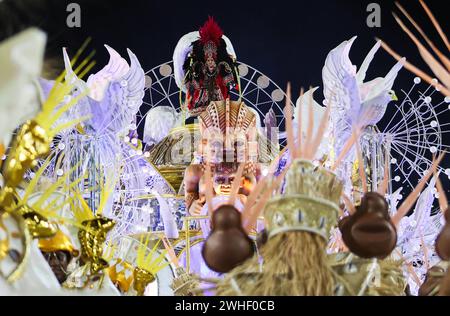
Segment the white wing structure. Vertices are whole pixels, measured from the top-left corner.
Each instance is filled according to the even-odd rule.
[[[84,124],[98,134],[103,134],[109,132],[125,136],[129,131],[135,122],[136,114],[141,106],[144,95],[144,88],[145,84],[144,73],[136,56],[129,50],[127,50],[131,62],[130,65],[114,50],[110,46],[105,45],[110,55],[110,59],[107,65],[97,73],[90,76],[86,82],[77,78],[72,69],[69,58],[65,49],[63,51],[66,68],[66,80],[73,80],[76,87],[82,90],[86,89],[89,91],[86,100],[89,106],[89,112],[93,117]]]
[[[379,140],[375,126],[385,114],[387,105],[393,100],[395,95],[391,89],[399,71],[402,67],[402,61],[395,64],[385,77],[380,77],[370,81],[366,81],[366,74],[374,57],[381,44],[377,42],[366,57],[359,70],[352,63],[349,57],[349,53],[356,37],[342,43],[328,54],[322,71],[325,99],[324,104],[331,107],[330,112],[331,127],[330,132],[333,152],[335,157],[339,156],[344,146],[349,139],[355,126],[363,127],[363,134],[361,140],[362,151],[365,156],[365,164],[372,164],[373,174],[370,180],[373,190],[384,173],[383,166],[384,144]],[[338,171],[338,175],[343,179],[351,179],[352,165],[355,160],[355,150],[348,153]],[[345,191],[350,194],[352,183],[345,181]]]
[[[345,41],[329,53],[326,59],[322,74],[323,74],[324,94],[327,105],[331,106],[332,128],[335,134],[334,137],[336,154],[339,154],[343,146],[350,136],[352,126],[358,124],[362,126],[376,125],[382,118],[386,110],[387,105],[392,99],[391,90],[398,73],[402,67],[402,63],[398,62],[389,72],[384,78],[377,78],[371,81],[365,82],[366,73],[375,54],[381,45],[378,43],[374,46],[365,59],[359,71],[357,73],[357,67],[353,65],[349,57],[349,52],[356,38],[354,36],[351,40]]]
[[[139,193],[135,188],[141,188],[141,194],[145,192],[145,174],[141,172],[141,168],[135,148],[124,142],[129,132],[133,130],[135,125],[136,114],[142,102],[145,82],[144,73],[135,55],[129,49],[130,65],[111,47],[105,45],[110,55],[109,63],[97,73],[90,76],[86,82],[75,77],[69,59],[64,49],[64,56],[66,68],[66,80],[74,80],[79,93],[84,89],[88,89],[88,95],[79,102],[72,115],[88,115],[92,117],[83,123],[85,133],[81,134],[75,131],[67,133],[61,138],[65,148],[76,148],[76,150],[70,150],[65,161],[67,170],[81,161],[85,162],[74,176],[78,177],[86,173],[90,174],[88,186],[97,187],[104,175],[111,178],[104,180],[118,179],[118,191],[111,198],[105,215],[115,218],[120,224],[125,220],[132,222],[135,216],[131,216],[133,205],[127,202]],[[89,199],[92,209],[96,209],[99,199],[98,190],[90,190]],[[128,229],[129,225],[120,225],[116,225],[116,231]],[[80,189],[85,190],[86,185],[82,183]],[[117,211],[118,207],[122,209]]]
[[[351,62],[349,58],[349,51],[356,37],[348,41],[345,41],[329,53],[326,59],[324,67],[322,72],[324,89],[325,104],[331,107],[330,117],[332,118],[332,126],[335,152],[339,154],[343,146],[351,134],[351,128],[356,120],[361,108],[361,100],[359,92],[359,85],[356,79],[357,74],[356,67]]]
[[[305,137],[307,132],[309,122],[310,110],[312,110],[313,124],[313,135],[316,135],[318,129],[323,116],[324,116],[326,111],[326,107],[322,106],[314,100],[313,93],[319,89],[319,87],[316,87],[309,90],[303,94],[303,96],[299,97],[296,103],[296,107],[293,111],[293,127],[294,131],[298,131],[299,123],[300,122],[302,130],[302,133]],[[326,136],[331,132],[329,126],[325,133],[326,133],[318,150],[316,158],[320,159],[320,158],[329,153],[331,149],[329,139],[330,138]]]
[[[443,226],[443,214],[438,210],[433,209],[433,204],[435,200],[435,185],[436,179],[433,178],[426,189],[422,192],[416,204],[414,211],[411,216],[403,218],[400,223],[398,232],[399,236],[398,244],[398,248],[401,252],[406,265],[405,272],[412,295],[417,295],[418,290],[425,278],[428,269],[435,265],[440,261],[436,253],[434,243]]]
[[[111,234],[111,238],[125,234],[147,231],[156,225],[154,218],[157,214],[142,196],[149,195],[152,190],[157,190],[161,194],[174,194],[173,190],[146,159],[136,133],[136,115],[142,103],[145,86],[145,75],[136,56],[128,49],[130,64],[113,49],[105,44],[110,56],[108,64],[97,73],[90,76],[86,82],[78,78],[72,69],[70,60],[65,50],[63,51],[66,68],[66,80],[70,80],[75,86],[73,97],[85,91],[88,95],[80,99],[65,119],[89,115],[89,119],[81,123],[82,130],[76,128],[64,131],[56,138],[52,159],[46,175],[56,179],[75,167],[75,171],[70,174],[71,181],[81,178],[86,178],[79,184],[80,192],[86,192],[84,196],[93,210],[97,209],[99,198],[99,191],[91,188],[99,188],[99,183],[117,180],[116,187],[105,208],[104,215],[114,219],[117,223]]]

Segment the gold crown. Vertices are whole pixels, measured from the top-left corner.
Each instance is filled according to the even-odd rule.
[[[293,162],[286,175],[285,181],[285,192],[283,196],[279,196],[269,201],[266,205],[264,213],[269,225],[268,229],[269,237],[288,231],[306,231],[318,234],[326,239],[329,238],[330,231],[337,223],[340,197],[342,192],[342,183],[337,179],[335,174],[324,168],[315,166],[311,161],[297,159]]]
[[[65,234],[59,229],[54,236],[50,238],[43,238],[39,239],[38,245],[39,249],[43,252],[48,252],[65,251],[71,254],[75,257],[78,256],[79,252],[74,246],[69,236]]]

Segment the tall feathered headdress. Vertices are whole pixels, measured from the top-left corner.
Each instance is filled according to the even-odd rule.
[[[221,39],[223,35],[223,31],[222,30],[214,19],[213,17],[209,16],[209,18],[199,30],[200,37],[200,41],[204,44],[208,43],[210,41],[214,42],[217,45],[221,44],[220,43],[220,39]]]
[[[199,29],[200,41],[203,46],[203,50],[205,55],[205,58],[212,57],[216,60],[217,54],[217,49],[220,44],[220,41],[223,35],[223,32],[219,26],[210,15],[208,19],[203,26]]]

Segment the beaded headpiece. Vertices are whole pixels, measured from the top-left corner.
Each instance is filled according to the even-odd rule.
[[[340,198],[342,191],[342,183],[337,179],[335,174],[324,168],[314,166],[311,161],[298,159],[293,162],[286,175],[285,192],[283,196],[276,197],[267,203],[265,209],[265,217],[269,223],[268,232],[270,237],[288,231],[306,231],[316,233],[328,239],[331,228],[337,225]]]

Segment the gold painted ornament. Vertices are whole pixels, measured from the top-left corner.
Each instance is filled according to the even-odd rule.
[[[52,138],[48,134],[45,129],[40,126],[36,121],[32,120],[25,123],[20,130],[15,140],[14,150],[9,154],[5,166],[4,180],[10,186],[18,186],[22,180],[25,171],[36,166],[38,158],[41,158],[49,153]]]
[[[70,237],[65,234],[62,230],[58,229],[56,233],[52,237],[48,238],[43,238],[39,239],[38,244],[39,249],[43,252],[51,252],[64,251],[69,253],[76,258],[79,254],[79,250],[77,250],[72,242]]]
[[[133,272],[134,280],[133,286],[134,290],[136,290],[138,296],[143,296],[147,285],[156,280],[155,275],[148,271],[144,269],[137,267],[136,267]]]
[[[45,238],[49,238],[53,237],[57,233],[58,229],[57,225],[48,221],[45,217],[41,215],[27,206],[21,206],[15,211],[22,216],[32,237],[36,239]]]
[[[131,264],[119,258],[116,263],[107,268],[108,275],[111,280],[120,291],[122,293],[128,293],[132,286],[134,278],[133,273],[135,268]],[[130,274],[127,278],[127,271]]]
[[[84,261],[90,263],[90,268],[91,274],[95,274],[109,266],[107,261],[102,258],[103,254],[103,245],[106,240],[106,235],[115,225],[115,221],[104,217],[96,217],[96,218],[85,221],[81,224],[85,227],[78,232],[78,236],[81,246],[81,256]]]

